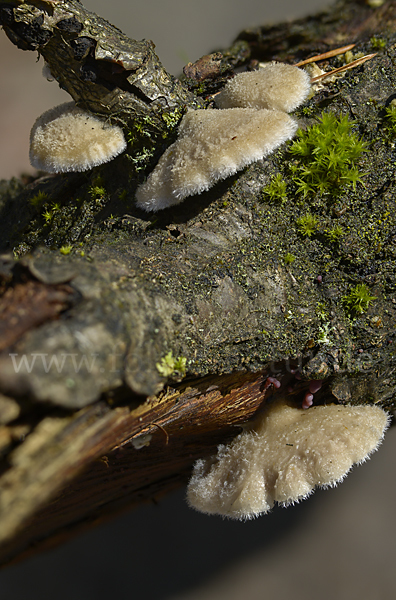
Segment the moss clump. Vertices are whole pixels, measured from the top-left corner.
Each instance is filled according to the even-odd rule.
[[[184,377],[186,372],[186,366],[187,358],[182,356],[175,358],[173,355],[172,351],[169,351],[161,360],[160,362],[156,364],[156,367],[161,376],[168,377],[172,375],[176,375],[180,377]]]
[[[70,245],[64,245],[66,246],[62,246],[59,251],[62,255],[66,255],[70,254],[72,250],[72,246]]]
[[[103,186],[99,185],[94,185],[89,189],[89,193],[92,199],[96,199],[103,198],[106,194],[106,190]]]
[[[296,222],[299,233],[305,237],[310,237],[317,231],[318,221],[316,217],[310,213],[307,214],[298,218]]]
[[[42,214],[43,217],[46,223],[50,223],[52,219],[53,215],[53,212],[50,210],[45,210]]]
[[[337,243],[344,234],[344,230],[339,224],[326,232],[326,236],[329,241],[333,243]]]
[[[385,109],[385,116],[387,120],[387,124],[391,130],[392,129],[396,134],[396,105],[392,103]]]
[[[284,257],[284,262],[286,265],[290,265],[291,264],[295,261],[296,257],[292,254],[288,252],[287,252],[285,256]]]
[[[37,194],[28,200],[29,204],[35,208],[39,210],[49,199],[48,195],[44,192],[40,190]]]
[[[286,182],[282,178],[281,173],[276,174],[278,175],[272,176],[270,184],[263,189],[263,194],[267,196],[272,201],[280,200],[282,203],[287,200],[286,186]]]
[[[343,303],[347,310],[350,315],[354,315],[361,314],[367,310],[368,308],[376,298],[375,296],[371,296],[369,288],[364,284],[357,284],[355,288],[352,289],[350,293],[342,298]]]
[[[374,36],[370,38],[370,42],[374,50],[381,50],[385,48],[386,44],[387,43],[385,39],[380,37]]]
[[[289,152],[297,158],[297,163],[291,167],[297,187],[297,191],[305,196],[318,192],[329,192],[336,195],[344,186],[351,186],[355,189],[357,183],[361,181],[361,176],[356,165],[359,158],[366,148],[366,144],[357,137],[352,131],[353,123],[345,116],[338,118],[332,113],[322,113],[318,123],[305,131],[299,130],[297,134],[298,139],[290,146]]]

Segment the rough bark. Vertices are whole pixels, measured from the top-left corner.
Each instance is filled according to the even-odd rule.
[[[162,68],[150,43],[131,40],[73,0],[46,2],[0,2],[0,18],[8,37],[22,49],[37,50],[50,65],[52,74],[80,105],[121,124],[130,135],[127,153],[90,173],[42,177],[24,185],[18,181],[1,182],[1,263],[0,446],[2,453],[0,485],[0,561],[7,562],[126,507],[154,497],[185,481],[194,460],[211,453],[240,430],[234,428],[251,418],[266,398],[268,374],[282,379],[281,394],[294,379],[291,371],[299,367],[301,378],[291,393],[300,402],[311,378],[325,381],[315,401],[372,402],[393,410],[396,385],[394,343],[396,307],[396,248],[394,136],[385,118],[385,109],[396,94],[396,11],[393,1],[374,9],[363,2],[340,2],[327,12],[302,21],[243,32],[231,49],[187,66],[182,83],[174,80]],[[377,57],[322,88],[299,113],[303,125],[311,125],[323,109],[354,118],[356,130],[369,146],[359,165],[366,176],[355,192],[346,189],[341,195],[298,198],[286,148],[209,191],[151,217],[134,207],[135,186],[175,136],[178,123],[186,107],[210,106],[211,97],[235,67],[253,66],[259,60],[275,59],[292,63],[355,41],[354,53],[378,51]],[[366,284],[375,300],[363,314],[349,314],[343,299],[357,282]],[[279,171],[288,183],[288,201],[271,200],[261,191]],[[321,218],[314,236],[303,238],[295,222],[309,210]],[[328,240],[326,232],[339,224],[345,233],[337,244]],[[290,265],[284,258],[289,253],[296,258]],[[341,57],[327,62],[339,67]]]

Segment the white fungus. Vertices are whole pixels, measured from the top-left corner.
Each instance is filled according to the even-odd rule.
[[[223,89],[216,97],[216,104],[219,108],[226,109],[234,107],[246,107],[259,109],[268,108],[289,112],[298,107],[308,96],[310,89],[310,76],[302,69],[283,63],[272,63],[262,69],[255,71],[242,73],[229,80]]]
[[[221,110],[216,109],[189,111],[183,117],[176,142],[167,149],[146,181],[138,187],[136,195],[138,206],[147,211],[156,211],[181,202],[187,197],[207,190],[217,182],[228,177],[250,164],[265,157],[285,141],[292,138],[297,128],[296,122],[286,114],[302,103],[310,91],[310,78],[306,72],[296,67],[280,63],[272,63],[257,71],[236,75],[216,97],[216,104]],[[61,105],[46,112],[38,118],[31,131],[30,140],[30,161],[34,167],[49,172],[85,171],[111,160],[125,150],[127,145],[122,129],[107,122],[77,107],[72,101]],[[51,76],[50,72],[44,67],[44,76]]]
[[[310,78],[306,72],[296,67],[280,63],[273,63],[258,71],[240,74],[234,77],[216,97],[216,104],[221,110],[206,110],[188,111],[181,121],[176,142],[167,149],[146,181],[138,187],[136,197],[138,206],[147,211],[157,211],[181,202],[187,197],[207,190],[220,180],[226,178],[250,164],[263,158],[293,136],[297,128],[297,123],[285,113],[294,109],[306,99],[310,89]]]
[[[189,110],[184,117],[179,128],[177,141],[167,149],[145,183],[138,188],[136,196],[138,206],[148,211],[156,211],[181,202],[188,196],[206,191],[218,181],[226,178],[248,165],[266,156],[282,143],[293,136],[297,128],[296,121],[283,112],[274,110],[258,110],[251,108],[234,108],[227,110]]]
[[[201,512],[220,515],[235,519],[247,520],[268,512],[276,502],[286,506],[305,498],[317,487],[334,486],[344,478],[354,464],[362,463],[377,449],[389,424],[389,415],[381,408],[369,405],[363,406],[326,405],[313,407],[306,410],[289,405],[283,399],[267,405],[251,430],[243,432],[228,445],[219,446],[217,456],[196,462],[187,495],[189,504]]]
[[[41,170],[52,173],[75,171],[85,171],[111,160],[124,151],[127,145],[121,128],[107,123],[88,112],[77,107],[74,102],[59,105],[47,111],[37,119],[31,131],[30,138],[30,161],[33,166]]]

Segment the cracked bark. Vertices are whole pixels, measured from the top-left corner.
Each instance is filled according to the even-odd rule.
[[[75,1],[0,2],[0,20],[10,40],[22,49],[39,51],[49,65],[53,75],[78,104],[121,125],[129,137],[125,155],[89,173],[42,177],[25,185],[15,181],[1,183],[1,260],[0,449],[0,559],[3,563],[25,555],[132,505],[157,496],[186,481],[194,460],[209,454],[240,431],[239,426],[251,418],[272,391],[264,393],[266,377],[273,374],[282,380],[281,394],[294,382],[293,368],[300,367],[301,378],[291,393],[300,403],[310,379],[325,380],[316,402],[375,402],[393,410],[396,385],[394,343],[396,304],[396,246],[394,144],[384,119],[384,109],[395,96],[396,10],[393,1],[373,10],[363,2],[341,2],[324,14],[292,23],[242,32],[232,48],[187,66],[181,83],[165,73],[149,42],[134,42]],[[312,199],[305,201],[323,217],[317,236],[307,239],[298,235],[295,222],[308,207],[291,198],[286,203],[268,202],[261,193],[274,172],[287,177],[287,148],[200,196],[151,217],[136,209],[133,199],[136,186],[176,135],[178,122],[187,107],[204,107],[236,67],[254,66],[257,60],[295,61],[356,41],[354,52],[373,52],[373,35],[386,42],[376,58],[325,87],[310,100],[308,126],[324,108],[355,118],[357,130],[370,146],[359,167],[368,175],[357,194],[346,192],[331,205]],[[355,282],[365,282],[377,299],[367,312],[351,321],[341,300]],[[188,359],[186,376],[173,372],[166,380],[157,367],[168,353]],[[348,232],[338,247],[326,241],[325,230],[336,222]],[[324,326],[332,333],[329,344],[317,341]],[[297,257],[289,267],[282,260],[288,251]],[[43,219],[43,211],[51,211],[50,222]],[[70,247],[70,254],[61,255],[60,247]],[[328,63],[338,67],[337,57]]]

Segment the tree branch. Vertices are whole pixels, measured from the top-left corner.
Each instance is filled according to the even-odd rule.
[[[277,394],[290,396],[300,405],[312,379],[324,380],[315,402],[376,403],[393,410],[395,393],[396,251],[394,132],[386,115],[395,93],[395,5],[386,1],[379,10],[358,2],[339,3],[328,13],[293,23],[243,32],[232,49],[187,66],[183,83],[175,80],[163,70],[149,42],[132,41],[76,1],[0,2],[0,19],[9,38],[21,48],[40,51],[58,81],[82,107],[122,125],[129,141],[126,153],[89,173],[43,176],[25,185],[15,181],[0,183],[1,296],[0,413],[0,502],[1,562],[6,562],[124,508],[155,496],[185,481],[195,459],[213,454],[217,444],[230,440],[273,392],[266,379],[271,375],[283,383]],[[354,52],[379,52],[375,58],[323,85],[298,114],[304,128],[317,124],[322,110],[354,118],[353,130],[368,146],[358,165],[365,185],[302,196],[293,169],[298,161],[286,148],[198,196],[149,218],[134,206],[135,187],[176,135],[179,120],[187,107],[206,106],[235,66],[257,67],[257,61],[274,59],[292,62],[356,41]],[[363,283],[373,298],[361,313],[351,311],[351,290]],[[265,193],[277,173],[285,183],[286,198]],[[298,220],[309,213],[316,218],[313,234],[303,235]],[[320,66],[325,69],[340,66],[346,57],[332,57]]]

